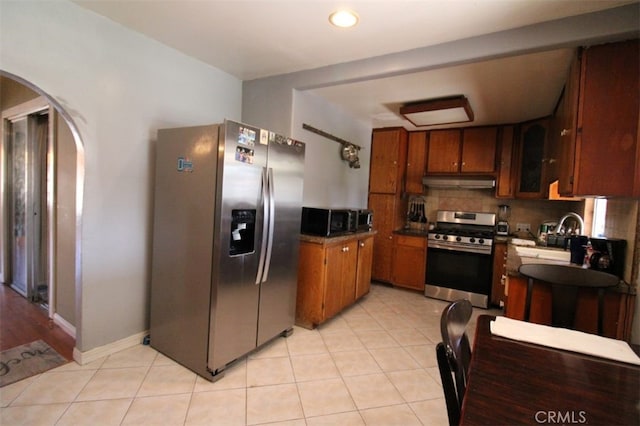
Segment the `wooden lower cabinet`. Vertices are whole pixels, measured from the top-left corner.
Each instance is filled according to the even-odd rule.
[[[424,291],[426,271],[427,251],[427,240],[426,236],[413,236],[396,234],[394,239],[392,263],[392,284],[396,286]]]
[[[372,275],[372,266],[373,256],[374,238],[372,237],[358,239],[358,253],[357,260],[356,279],[355,298],[356,300],[367,294],[370,291]]]
[[[507,250],[508,244],[505,242],[498,242],[494,241],[493,268],[492,285],[490,301],[492,305],[501,307],[504,305],[505,297],[506,269],[507,255]]]
[[[610,290],[605,293],[603,319],[603,335],[607,337],[629,341],[631,337],[631,320],[633,316],[635,304],[635,294],[619,290]],[[580,331],[591,333],[597,333],[597,308],[598,304],[597,293],[588,289],[581,289],[578,295],[575,317],[575,328]],[[530,322],[551,325],[551,305],[552,301],[551,286],[545,283],[536,281],[533,286],[530,311]],[[527,286],[527,279],[521,276],[508,275],[508,295],[505,308],[505,316],[523,321]]]
[[[404,209],[400,197],[396,195],[369,193],[368,208],[373,211],[373,229],[376,231],[373,257],[372,279],[384,282],[392,282],[392,259],[393,255],[395,234],[394,230],[401,228],[404,224],[406,208]]]
[[[306,328],[312,328],[333,317],[367,293],[370,288],[372,259],[373,255],[373,232],[331,238],[311,237],[302,236],[300,244],[296,316],[296,324]]]

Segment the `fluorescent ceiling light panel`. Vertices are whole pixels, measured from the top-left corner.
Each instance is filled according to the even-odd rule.
[[[455,96],[453,97],[441,98],[416,102],[408,104],[400,108],[400,114],[417,127],[467,122],[473,121],[474,115],[468,100],[465,96]]]

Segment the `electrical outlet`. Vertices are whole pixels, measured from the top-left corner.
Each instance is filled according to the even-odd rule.
[[[530,230],[530,224],[528,223],[517,223],[517,224],[516,228],[518,232],[529,232]]]

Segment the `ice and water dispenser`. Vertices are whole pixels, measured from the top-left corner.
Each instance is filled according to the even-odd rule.
[[[256,211],[255,209],[235,209],[231,211],[232,217],[230,233],[230,240],[229,255],[233,256],[251,253],[254,251],[255,233]]]

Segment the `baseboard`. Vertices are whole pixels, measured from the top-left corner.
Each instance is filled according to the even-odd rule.
[[[70,323],[58,314],[56,312],[53,317],[53,319],[54,323],[60,327],[63,331],[75,339],[76,337],[76,330],[75,326]]]
[[[94,361],[120,351],[137,345],[142,343],[144,337],[148,334],[148,330],[130,336],[120,340],[90,350],[85,352],[81,352],[75,347],[73,351],[73,357],[76,362],[81,365],[87,364]]]

